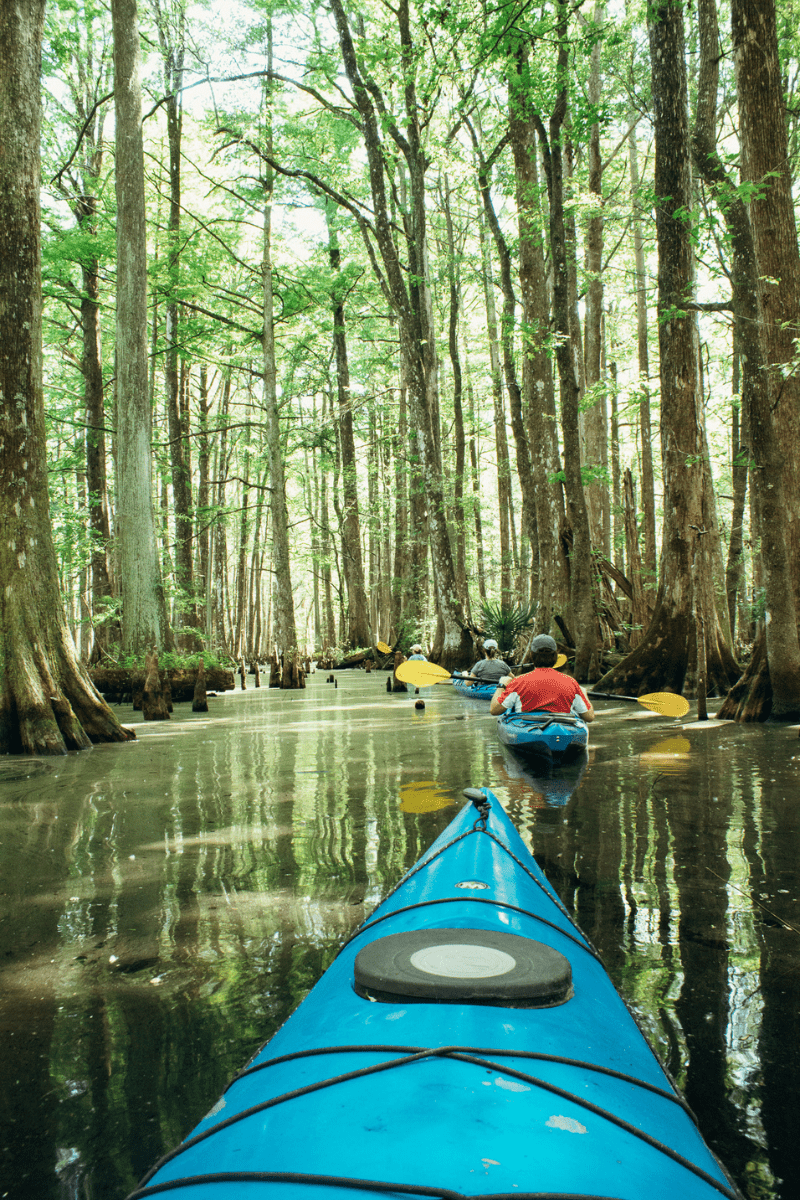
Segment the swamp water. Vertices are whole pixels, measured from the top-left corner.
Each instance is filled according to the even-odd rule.
[[[599,702],[587,757],[546,777],[523,767],[499,745],[487,703],[462,698],[446,685],[424,690],[425,711],[414,710],[414,695],[385,693],[386,675],[340,672],[336,689],[317,673],[302,693],[250,689],[211,699],[208,715],[180,704],[169,723],[144,725],[128,706],[117,710],[139,740],[51,760],[0,759],[0,1200],[123,1200],[146,1169],[206,1114],[232,1075],[296,1007],[350,933],[453,817],[466,786],[491,786],[602,959],[697,1114],[702,1131],[750,1200],[798,1200],[800,1193],[800,747],[797,728],[683,724],[649,714],[631,703]]]

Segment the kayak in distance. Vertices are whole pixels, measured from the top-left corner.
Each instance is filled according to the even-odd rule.
[[[281,1028],[232,1083],[190,1136],[151,1170],[130,1200],[167,1193],[191,1200],[352,1200],[355,1196],[578,1200],[706,1200],[742,1197],[703,1140],[684,1101],[658,1061],[587,939],[576,926],[490,790],[468,789],[468,803],[344,946],[326,973]]]
[[[473,699],[478,699],[486,701],[490,701],[496,690],[498,685],[495,683],[482,683],[478,682],[472,683],[468,680],[454,673],[453,676],[453,687],[458,692]]]
[[[538,757],[547,756],[556,762],[586,748],[588,741],[588,728],[584,721],[567,713],[556,713],[545,711],[524,712],[509,712],[499,717],[497,723],[498,735],[501,743],[512,748],[518,755]]]

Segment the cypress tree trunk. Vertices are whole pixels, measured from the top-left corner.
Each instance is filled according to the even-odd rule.
[[[165,348],[164,363],[175,534],[175,577],[179,590],[178,603],[182,625],[193,629],[198,623],[193,574],[193,533],[191,475],[188,459],[188,408],[184,417],[181,399],[181,366],[178,353],[180,310],[176,297],[180,279],[181,227],[182,82],[185,47],[185,10],[182,3],[175,7],[177,27],[171,28],[160,6],[156,4],[155,17],[163,59],[165,86],[170,189],[167,237],[168,244],[167,263],[169,286],[165,310]],[[198,648],[197,636],[183,634],[177,639],[182,649],[193,650]]]
[[[754,472],[756,510],[769,613],[766,629],[767,656],[772,693],[771,716],[787,720],[800,711],[800,652],[791,570],[791,521],[787,522],[787,480],[792,474],[784,469],[787,456],[783,452],[772,414],[770,378],[765,368],[765,347],[770,348],[769,319],[759,301],[759,276],[764,268],[759,262],[754,230],[741,199],[734,191],[716,149],[716,105],[718,81],[718,32],[715,0],[702,0],[699,7],[701,60],[694,144],[695,161],[710,187],[723,199],[723,209],[733,250],[734,307],[738,348],[742,350],[744,407],[749,417],[751,450],[756,464]],[[744,705],[739,716],[751,713],[751,706]],[[742,509],[745,493],[740,481]],[[768,269],[776,269],[774,260]]]
[[[273,170],[267,166],[264,172],[264,219],[262,273],[264,326],[263,341],[264,385],[264,407],[271,493],[270,497],[273,551],[274,591],[273,635],[279,660],[283,665],[281,687],[301,686],[293,673],[290,657],[297,649],[297,638],[290,561],[289,525],[284,461],[278,405],[275,351],[271,216],[272,212]],[[269,67],[272,63],[272,30],[269,26]],[[268,134],[268,153],[272,152],[271,125]],[[268,110],[268,123],[272,117]]]
[[[559,454],[552,366],[546,343],[550,333],[550,318],[541,220],[535,125],[529,99],[528,54],[523,46],[509,72],[509,133],[514,160],[519,233],[519,274],[522,309],[523,378],[522,388],[531,464],[536,537],[532,550],[538,565],[536,590],[532,598],[538,602],[537,629],[550,633],[555,615],[566,611],[569,604],[569,571],[562,538],[566,523],[563,486],[555,477],[561,473]]]
[[[401,0],[394,12],[396,16],[402,65],[404,130],[390,122],[390,133],[403,157],[409,176],[409,203],[406,215],[404,252],[401,257],[390,215],[387,193],[386,162],[381,136],[382,113],[389,111],[373,80],[365,81],[353,41],[350,24],[341,0],[331,0],[346,72],[361,121],[361,130],[368,163],[374,219],[372,228],[382,266],[382,281],[397,317],[401,351],[409,397],[410,425],[416,437],[426,504],[437,613],[442,629],[440,661],[447,668],[463,664],[471,654],[472,641],[465,621],[463,605],[458,589],[448,531],[438,448],[438,420],[435,341],[430,319],[430,291],[428,282],[425,175],[427,165],[415,81],[416,49],[412,41],[408,0]]]
[[[681,692],[688,669],[698,670],[695,614],[702,612],[709,690],[728,687],[737,668],[720,635],[711,589],[709,555],[699,551],[699,542],[708,536],[704,498],[706,483],[693,317],[689,311],[693,274],[690,217],[692,199],[686,77],[682,7],[661,0],[651,9],[649,30],[656,141],[655,180],[659,269],[659,333],[661,393],[661,435],[665,497],[661,580],[652,621],[640,645],[598,683],[598,689],[634,693],[660,689]]]
[[[355,447],[346,334],[343,284],[339,276],[341,268],[341,256],[330,204],[326,203],[326,217],[329,241],[329,257],[332,270],[336,277],[331,297],[333,320],[333,338],[335,351],[343,493],[342,538],[342,556],[346,563],[346,575],[348,583],[348,619],[349,623],[348,644],[353,648],[373,644],[362,556],[357,480],[357,463]]]
[[[481,269],[486,308],[493,407],[497,479],[499,540],[499,580],[501,603],[510,605],[512,601],[511,578],[510,519],[511,497],[510,468],[505,416],[496,311],[490,254],[486,236],[483,217],[479,213],[478,224],[482,260]]]
[[[454,435],[455,447],[455,474],[453,484],[453,522],[456,547],[456,580],[459,591],[468,606],[469,598],[466,574],[466,527],[464,507],[464,487],[466,456],[466,447],[462,401],[462,373],[458,341],[458,325],[460,302],[460,285],[457,263],[451,210],[449,181],[446,174],[444,180],[444,202],[448,247],[449,310],[448,343],[453,379]]]
[[[586,290],[584,340],[585,386],[588,406],[584,410],[585,463],[608,469],[608,428],[606,391],[601,386],[602,331],[603,303],[602,259],[604,240],[604,229],[599,122],[591,126],[588,150],[588,185],[592,206],[586,220],[585,247]],[[592,545],[607,558],[613,558],[608,533],[610,518],[608,484],[599,479],[585,488]],[[599,37],[592,48],[588,95],[589,103],[599,110],[601,97],[600,56],[601,43]],[[599,29],[603,20],[603,4],[595,3],[592,21]]]
[[[632,193],[634,247],[636,280],[637,341],[639,376],[639,425],[641,444],[641,493],[644,541],[643,556],[645,595],[649,604],[654,603],[657,577],[655,504],[652,441],[650,410],[648,324],[644,243],[642,233],[642,213],[638,194],[639,186],[638,154],[635,129],[631,129],[629,136],[629,158]]]
[[[96,258],[82,267],[83,294],[81,300],[82,350],[81,369],[84,381],[84,400],[86,423],[86,472],[89,524],[92,539],[91,558],[92,614],[95,618],[101,614],[109,598],[114,595],[108,557],[110,530],[106,465],[105,412],[103,385],[99,312],[100,294],[99,262]],[[121,634],[119,622],[115,620],[95,626],[92,656],[95,661],[112,642],[119,642]],[[96,198],[87,196],[85,219],[80,224],[91,227],[96,208]]]
[[[116,140],[117,248],[116,377],[118,497],[117,519],[122,607],[123,650],[140,655],[155,644],[162,650],[172,648],[172,637],[168,627],[158,559],[152,499],[151,410],[148,387],[147,308],[147,259],[139,36],[136,0],[111,0],[114,41]]]
[[[777,40],[775,0],[732,0],[731,21],[736,70],[743,179],[757,185],[749,207],[758,273],[759,304],[770,397],[780,445],[787,448],[800,446],[800,379],[794,365],[800,317],[800,262],[792,192],[792,178],[786,124],[786,100]],[[784,490],[783,522],[787,533],[787,548],[796,612],[800,613],[800,456],[794,452],[781,455]],[[778,662],[770,658],[771,674]]]
[[[42,314],[40,240],[40,79],[44,0],[31,0],[27,3],[0,5],[0,221],[0,527],[0,580],[0,754],[18,753],[55,754],[89,746],[91,741],[122,741],[131,737],[102,700],[78,660],[65,618],[49,514],[48,475],[42,379]]]
[[[513,285],[510,250],[496,214],[490,188],[490,173],[491,163],[484,158],[473,131],[473,142],[479,162],[478,179],[486,220],[494,242],[500,266],[500,284],[503,297],[503,310],[500,329],[503,372],[509,400],[511,423],[515,446],[517,474],[522,495],[523,533],[530,546],[537,547],[536,508],[532,463],[527,431],[523,413],[522,394],[514,354],[514,340],[516,317],[516,298]]]
[[[581,682],[588,678],[597,642],[597,623],[594,608],[589,521],[582,481],[579,427],[579,407],[580,385],[576,376],[571,334],[569,273],[564,210],[564,175],[561,143],[567,111],[568,87],[567,6],[559,0],[557,11],[559,44],[557,76],[557,98],[547,132],[537,114],[535,119],[545,159],[550,207],[550,242],[554,271],[553,320],[557,336],[556,355],[559,374],[567,504],[573,539],[570,560],[570,588],[572,625],[576,640],[575,675]]]

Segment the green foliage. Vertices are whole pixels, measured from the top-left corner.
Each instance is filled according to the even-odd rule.
[[[202,660],[206,669],[219,668],[232,668],[236,665],[231,659],[219,656],[211,651],[204,650],[199,652],[186,654],[175,652],[160,652],[158,662],[159,669],[196,669]],[[118,646],[111,646],[106,653],[108,659],[123,669],[143,670],[145,666],[145,655],[124,654]]]
[[[513,652],[518,637],[532,628],[536,615],[536,606],[525,606],[521,604],[505,606],[499,602],[486,601],[481,607],[481,619],[487,633],[497,640],[500,656]]]

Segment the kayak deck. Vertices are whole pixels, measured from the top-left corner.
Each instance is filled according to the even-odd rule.
[[[235,1197],[310,1200],[361,1193],[453,1197],[602,1197],[606,1200],[695,1200],[737,1195],[583,934],[575,926],[494,796],[482,789],[344,946],[333,964],[286,1023],[238,1076],[190,1138],[160,1162],[132,1199],[176,1190],[184,1200],[231,1200]],[[538,946],[559,979],[548,978],[537,996]],[[363,973],[358,960],[364,950],[385,960]],[[438,979],[447,998],[434,1001],[423,991]]]
[[[462,695],[475,699],[490,701],[497,688],[497,684],[493,683],[471,683],[464,679],[454,675],[453,680],[454,689]]]

